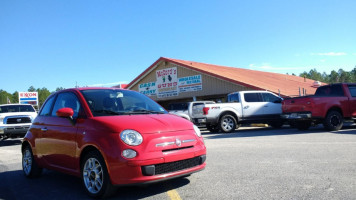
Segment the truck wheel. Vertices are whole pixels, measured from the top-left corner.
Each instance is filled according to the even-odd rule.
[[[42,172],[42,168],[40,168],[37,164],[35,160],[31,149],[30,146],[27,145],[23,151],[22,154],[22,165],[23,171],[26,177],[30,178],[34,178],[40,176]]]
[[[296,126],[298,130],[308,130],[310,128],[311,124],[311,122],[309,121],[299,121],[295,123]]]
[[[116,188],[112,185],[110,179],[106,165],[100,153],[96,151],[92,151],[86,154],[81,165],[83,184],[89,196],[96,198],[103,198],[111,196],[115,191]]]
[[[220,130],[218,126],[216,125],[207,124],[206,127],[210,132],[214,133],[218,133]]]
[[[341,129],[343,125],[343,116],[337,111],[330,111],[327,115],[324,121],[324,126],[327,130],[332,131],[337,131]]]
[[[222,116],[219,123],[221,131],[225,133],[228,133],[233,132],[236,128],[236,119],[231,115],[227,114]]]

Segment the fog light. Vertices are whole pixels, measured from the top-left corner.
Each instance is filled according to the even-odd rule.
[[[131,149],[127,149],[122,152],[122,156],[126,158],[132,158],[136,157],[137,153],[137,152]]]

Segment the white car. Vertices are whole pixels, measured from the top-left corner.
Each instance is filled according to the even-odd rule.
[[[37,114],[37,113],[33,106],[28,104],[3,104],[5,105],[0,105],[0,140],[3,140],[9,138],[23,137],[26,133],[32,123],[32,121],[36,118]]]

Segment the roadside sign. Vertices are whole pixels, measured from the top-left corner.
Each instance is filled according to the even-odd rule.
[[[19,92],[19,103],[22,104],[26,104],[37,105],[38,107],[38,92]]]

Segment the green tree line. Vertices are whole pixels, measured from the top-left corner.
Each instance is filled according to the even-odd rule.
[[[28,88],[28,92],[38,92],[39,107],[42,106],[42,105],[46,99],[51,93],[61,90],[65,89],[64,88],[60,87],[57,87],[55,91],[51,92],[46,88],[45,87],[36,89],[33,85]],[[19,95],[18,91],[16,91],[13,93],[12,94],[7,92],[7,91],[0,89],[0,104],[7,104],[9,100],[12,103],[19,103]]]
[[[299,76],[322,82],[332,84],[330,83],[351,82],[355,83],[356,81],[356,67],[355,65],[354,69],[349,72],[342,69],[337,70],[339,71],[332,70],[330,74],[328,74],[325,72],[321,73],[316,70],[317,69],[312,69],[308,72],[304,72],[299,75]],[[33,85],[28,88],[28,92],[38,92],[39,100],[39,107],[43,104],[46,99],[51,93],[61,90],[65,89],[61,87],[57,87],[55,91],[51,92],[46,88],[45,87],[36,89]],[[7,104],[9,99],[11,103],[17,103],[19,102],[18,93],[17,91],[11,94],[4,90],[0,89],[0,104]]]
[[[299,75],[302,77],[303,77],[322,82],[331,84],[334,83],[341,83],[345,82],[350,83],[355,83],[356,81],[356,67],[355,65],[354,69],[349,72],[342,69],[337,70],[339,71],[332,70],[330,74],[324,73],[326,72],[321,73],[319,72],[315,69],[313,69],[308,72],[304,72]]]

